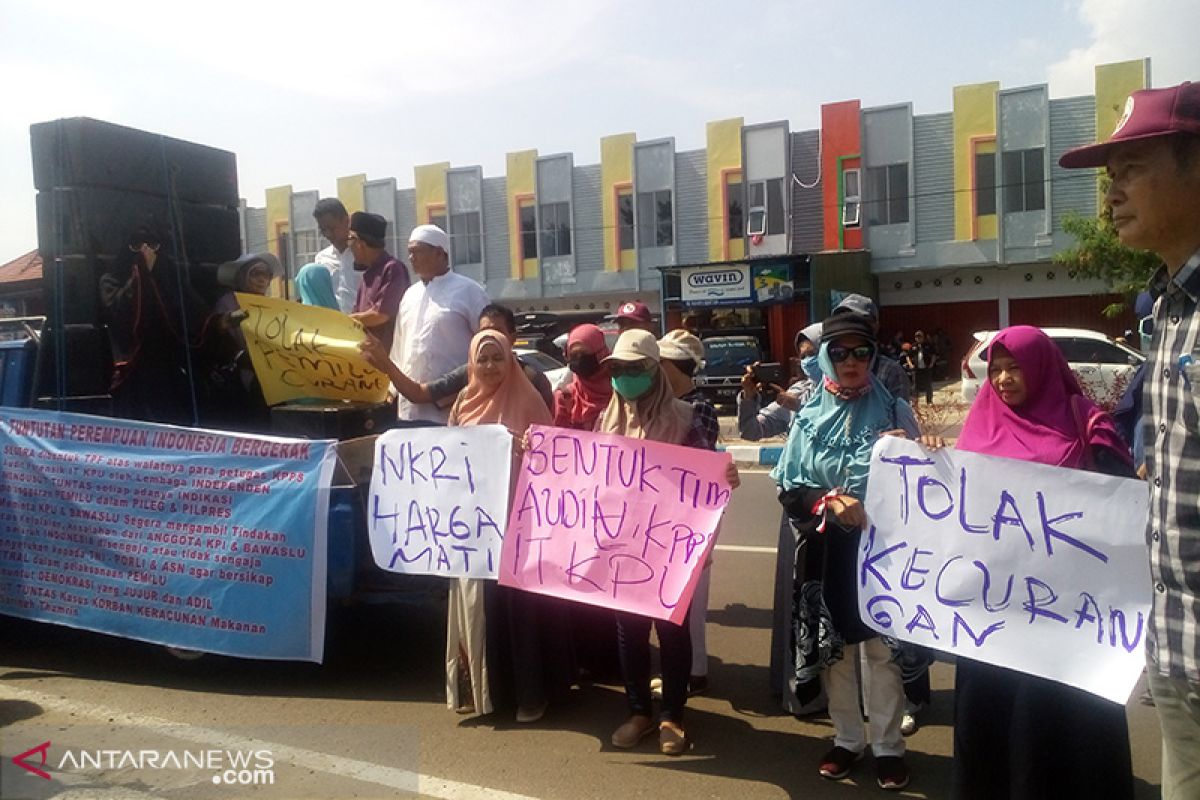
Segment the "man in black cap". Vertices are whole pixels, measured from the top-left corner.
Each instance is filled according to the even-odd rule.
[[[387,220],[380,215],[366,212],[355,212],[351,217],[348,244],[354,256],[355,269],[362,272],[362,280],[351,317],[364,325],[370,333],[382,342],[391,342],[402,296],[410,284],[408,272],[404,264],[388,253],[385,247]]]
[[[883,385],[896,397],[911,402],[912,388],[907,375],[899,363],[881,353],[875,360],[873,372]],[[842,299],[833,311],[834,315],[845,313],[854,313],[866,317],[869,321],[874,332],[872,341],[877,340],[879,321],[877,308],[871,299],[861,294],[849,294]]]

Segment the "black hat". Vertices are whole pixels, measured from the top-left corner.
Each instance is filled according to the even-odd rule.
[[[822,324],[821,343],[831,342],[843,336],[850,335],[860,336],[868,342],[874,342],[875,333],[871,320],[863,314],[842,312],[836,313],[825,320]]]
[[[380,248],[384,246],[384,240],[386,235],[387,221],[383,216],[372,213],[359,211],[352,214],[350,218],[350,230],[356,234],[367,244],[372,247]]]

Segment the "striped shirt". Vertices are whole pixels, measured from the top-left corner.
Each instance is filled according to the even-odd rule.
[[[1151,280],[1151,293],[1157,298],[1154,311],[1154,333],[1143,398],[1146,463],[1150,485],[1150,504],[1147,534],[1153,590],[1151,621],[1147,638],[1148,659],[1164,676],[1200,682],[1200,450],[1200,263],[1200,251],[1196,251],[1172,279],[1164,265]]]

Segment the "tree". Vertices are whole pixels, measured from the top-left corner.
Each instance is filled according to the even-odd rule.
[[[1134,250],[1121,244],[1112,221],[1111,209],[1107,205],[1097,217],[1084,217],[1074,212],[1068,212],[1062,223],[1063,229],[1077,240],[1074,246],[1055,255],[1054,261],[1067,267],[1070,275],[1078,280],[1099,279],[1113,292],[1132,300],[1137,293],[1145,289],[1151,276],[1161,263],[1155,255],[1147,251]],[[1103,312],[1110,317],[1118,315],[1125,309],[1127,302],[1110,304]]]

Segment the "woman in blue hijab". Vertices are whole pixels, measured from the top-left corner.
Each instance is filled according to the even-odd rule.
[[[910,780],[904,760],[905,745],[900,729],[904,706],[901,670],[888,644],[860,621],[855,583],[856,556],[865,515],[863,508],[872,448],[881,435],[919,436],[918,426],[909,404],[891,395],[871,372],[876,353],[872,325],[865,316],[841,312],[824,321],[820,348],[821,386],[795,416],[782,457],[772,474],[781,488],[780,498],[805,545],[802,583],[797,594],[794,625],[797,682],[810,682],[822,676],[836,733],[834,747],[820,760],[819,773],[830,780],[842,780],[863,756],[868,742],[859,705],[858,650],[863,649],[870,678],[866,710],[879,787],[888,790],[902,790]]]
[[[295,278],[295,284],[303,304],[323,307],[334,310],[340,310],[336,298],[333,287],[331,274],[328,268],[321,264],[311,263],[300,269]]]

